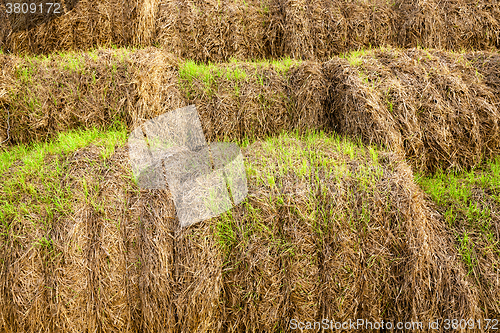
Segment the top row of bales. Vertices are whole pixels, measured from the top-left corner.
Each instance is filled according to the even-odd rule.
[[[451,50],[473,49],[486,50],[499,47],[500,41],[500,0],[354,0],[329,0],[315,1],[293,0],[134,0],[125,2],[118,0],[101,1],[93,0],[59,0],[60,14],[54,14],[54,9],[48,14],[50,0],[0,0],[0,48],[7,52],[37,54],[63,50],[86,49],[102,46],[162,46],[179,56],[200,61],[226,61],[232,58],[245,59],[290,57],[304,59],[324,60],[334,55],[355,49],[384,46],[437,48]],[[20,13],[6,14],[12,10]]]

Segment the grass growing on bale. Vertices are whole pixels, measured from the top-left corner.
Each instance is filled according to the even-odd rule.
[[[484,286],[481,290],[483,293],[482,297],[488,310],[498,314],[500,310],[500,285],[498,278],[500,271],[500,158],[485,163],[483,167],[463,173],[439,171],[433,175],[421,175],[417,178],[419,183],[435,204],[448,228],[455,239],[455,246],[459,250],[461,258],[467,267],[468,275],[472,276],[476,284]]]
[[[3,265],[0,279],[6,287],[0,292],[2,325],[6,331],[35,331],[41,328],[63,327],[67,331],[83,331],[99,327],[111,332],[139,332],[146,326],[152,331],[286,331],[289,318],[331,318],[341,321],[354,316],[374,320],[424,320],[452,316],[483,317],[477,293],[485,285],[470,285],[464,263],[455,258],[459,252],[446,232],[447,224],[435,218],[413,180],[411,169],[396,155],[343,138],[322,133],[285,133],[261,141],[243,140],[249,195],[244,202],[221,216],[184,229],[179,229],[171,196],[168,191],[139,191],[130,175],[123,127],[109,133],[96,130],[63,134],[54,142],[22,148],[11,147],[0,155],[4,165],[0,182],[4,185],[17,174],[24,175],[26,187],[1,186],[12,189],[12,195],[1,192],[0,196],[16,212],[22,210],[16,198],[30,199],[29,213],[18,212],[15,228],[1,230],[4,247],[0,250]],[[32,225],[36,205],[45,205],[56,211],[58,201],[43,202],[43,197],[31,195],[31,187],[38,189],[41,159],[58,161],[61,172],[47,180],[63,193],[65,214],[56,213],[51,228],[45,230],[42,223]],[[22,171],[25,165],[34,165],[29,174]],[[13,217],[9,215],[3,225],[10,225]]]
[[[67,214],[72,213],[68,201],[71,197],[71,191],[67,188],[61,186],[61,177],[65,176],[61,158],[74,151],[87,146],[91,143],[104,148],[101,155],[104,160],[114,153],[115,146],[124,144],[126,136],[126,131],[122,125],[115,131],[101,131],[97,129],[83,130],[60,133],[56,141],[15,146],[0,153],[0,176],[3,181],[2,199],[0,199],[0,223],[5,226],[9,220],[16,220],[34,212],[38,214],[45,210],[48,215],[53,206],[60,213]],[[14,213],[11,208],[21,204],[23,208],[12,215],[6,212]],[[34,200],[27,203],[22,201],[30,195]],[[32,184],[37,182],[37,186]]]
[[[193,61],[178,61],[170,53],[151,48],[144,50],[96,50],[89,52],[69,52],[37,57],[20,57],[5,55],[0,60],[2,65],[0,98],[1,108],[10,111],[9,120],[6,112],[0,115],[0,139],[10,138],[7,144],[26,143],[47,140],[61,131],[82,127],[109,127],[116,121],[126,122],[130,129],[139,123],[170,110],[190,104],[197,104],[203,127],[208,139],[239,138],[247,136],[261,137],[296,127],[320,128],[320,101],[313,96],[315,89],[326,90],[318,75],[319,65],[311,64],[304,66],[302,62],[289,59],[278,61],[261,61],[248,63],[233,61],[227,64],[200,64]]]
[[[59,239],[62,226],[79,213],[79,203],[86,202],[97,211],[103,211],[102,204],[93,196],[98,188],[95,182],[90,182],[86,179],[77,179],[78,185],[71,181],[71,160],[74,152],[91,144],[101,148],[98,158],[104,163],[113,154],[115,147],[124,145],[126,134],[123,126],[117,126],[115,130],[104,132],[94,129],[60,133],[57,139],[49,142],[15,146],[0,152],[0,214],[2,271],[0,279],[9,286],[9,292],[1,292],[1,299],[4,309],[1,314],[4,329],[8,331],[32,331],[42,327],[52,331],[53,321],[46,311],[54,301],[64,304],[78,297],[74,287],[70,290],[71,297],[65,298],[65,290],[58,274],[52,270],[68,261],[68,248],[61,245]],[[82,255],[85,248],[81,243],[69,243],[64,246],[76,246],[75,250]],[[89,171],[95,169],[95,162],[88,160],[86,166]],[[78,196],[77,187],[84,187],[87,196]],[[82,280],[78,283],[86,283]]]
[[[241,140],[245,137],[260,138],[278,133],[283,130],[314,128],[323,128],[325,121],[321,113],[320,100],[315,98],[316,90],[326,91],[318,65],[285,58],[279,61],[263,61],[243,62],[234,60],[226,64],[204,64],[189,60],[179,64],[179,85],[187,104],[195,104],[200,114],[203,128],[208,139],[234,139]]]
[[[181,106],[179,99],[175,98],[176,87],[169,86],[169,80],[178,80],[171,70],[174,59],[168,54],[155,49],[145,50],[122,49],[114,50],[97,49],[89,52],[59,52],[47,56],[19,57],[4,55],[0,60],[2,65],[0,101],[2,108],[9,112],[10,138],[9,144],[27,143],[49,139],[59,132],[76,128],[97,126],[101,128],[110,128],[117,121],[126,123],[128,127],[133,127],[135,123],[162,113],[164,105],[162,98],[168,93],[169,107],[176,108]],[[1,114],[3,120],[0,125],[0,137],[7,139],[7,112]]]
[[[284,130],[305,129],[335,130],[343,135],[362,138],[365,143],[377,143],[403,155],[416,169],[431,171],[436,168],[467,169],[497,155],[500,136],[498,101],[500,85],[495,74],[499,69],[499,54],[491,52],[457,53],[423,49],[403,50],[387,48],[354,51],[324,63],[289,59],[246,62],[234,60],[224,64],[201,63],[180,60],[161,50],[150,48],[145,50],[102,50],[51,56],[49,60],[26,57],[2,56],[0,107],[10,112],[0,114],[0,142],[7,138],[7,127],[11,125],[9,144],[46,140],[60,131],[80,127],[106,127],[118,120],[126,122],[129,127],[167,111],[190,104],[197,104],[203,129],[209,140],[240,139],[245,137],[262,138]]]
[[[287,329],[286,319],[276,319],[275,313],[286,313],[288,318],[334,318],[339,321],[346,320],[354,312],[358,318],[393,320],[414,319],[411,308],[426,318],[444,315],[445,311],[473,312],[476,316],[474,295],[461,288],[468,284],[462,265],[453,258],[455,252],[444,232],[444,227],[427,210],[421,192],[412,185],[410,169],[394,156],[374,147],[364,148],[361,144],[336,136],[314,133],[305,136],[287,133],[250,145],[245,151],[250,191],[248,200],[231,212],[218,219],[214,228],[224,263],[222,274],[226,303],[225,312],[230,319],[227,325],[230,331],[256,330],[261,331],[278,331]],[[436,299],[436,292],[443,297],[451,297],[462,304],[454,310],[441,308],[437,304],[423,303]],[[435,279],[440,274],[450,274],[459,288],[455,290],[448,289],[450,281]],[[426,283],[431,283],[433,292],[427,293]],[[371,281],[363,286],[363,280]]]

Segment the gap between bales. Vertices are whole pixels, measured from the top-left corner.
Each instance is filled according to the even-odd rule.
[[[244,149],[250,196],[245,202],[219,217],[181,230],[175,218],[175,210],[168,191],[140,191],[132,180],[125,147],[126,130],[108,133],[94,131],[60,136],[59,142],[53,145],[42,144],[28,151],[19,146],[1,154],[3,161],[11,161],[1,171],[1,190],[2,284],[0,318],[5,331],[63,330],[144,331],[280,331],[288,329],[288,318],[311,319],[329,318],[341,321],[351,318],[392,321],[428,320],[444,317],[463,317],[479,319],[499,312],[483,312],[490,290],[487,285],[473,283],[460,259],[447,226],[428,206],[420,189],[414,184],[411,169],[397,156],[372,147],[366,148],[340,138],[314,134],[303,136],[282,135],[252,144]],[[46,198],[47,191],[61,195]]]

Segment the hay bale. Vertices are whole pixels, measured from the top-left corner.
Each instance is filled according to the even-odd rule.
[[[324,112],[323,102],[327,99],[323,96],[327,94],[327,82],[319,64],[311,62],[304,63],[280,64],[234,62],[229,64],[204,66],[191,63],[185,63],[180,67],[181,87],[188,104],[195,104],[200,114],[203,129],[208,140],[225,139],[261,138],[278,133],[283,130],[326,129],[329,119]]]
[[[325,76],[322,69],[321,64],[314,62],[304,62],[299,65],[292,68],[288,74],[288,87],[291,104],[289,118],[290,123],[289,128],[305,131],[313,129],[329,130],[332,120],[325,111],[326,105],[324,105],[327,99],[326,97],[329,90],[329,82]]]
[[[462,55],[447,54],[447,58],[453,58],[452,64],[447,64],[439,53],[417,50],[403,51],[382,50],[369,53],[365,56],[351,57],[348,61],[341,59],[335,59],[325,65],[332,81],[330,97],[337,130],[341,133],[359,137],[366,142],[381,144],[404,156],[418,169],[431,171],[437,168],[467,168],[475,166],[485,159],[490,158],[499,152],[499,142],[497,98],[494,91],[482,82],[481,78],[476,75],[474,67],[460,65],[464,60]]]
[[[119,152],[108,161],[110,168],[103,167],[102,148],[90,147],[69,155],[66,161],[68,170],[66,180],[72,188],[75,214],[58,221],[53,227],[53,242],[62,255],[54,264],[56,268],[52,273],[58,296],[51,299],[51,305],[58,310],[51,314],[55,327],[67,331],[101,330],[108,331],[124,331],[130,328],[130,306],[126,286],[128,264],[125,259],[125,249],[121,226],[125,224],[124,217],[126,194],[131,189],[123,177],[128,171],[124,169],[124,154]],[[87,169],[88,160],[96,161],[93,168]]]
[[[158,9],[156,25],[155,42],[160,45],[166,50],[179,57],[182,54],[180,46],[182,42],[180,37],[178,28],[181,23],[178,22],[181,18],[182,9],[184,8],[183,3],[176,0],[161,0],[158,6]]]
[[[229,40],[230,30],[227,13],[223,5],[215,0],[194,1],[188,0],[184,0],[168,7],[179,13],[176,22],[175,29],[178,35],[179,44],[181,57],[205,62],[208,61],[223,61],[228,59],[228,53],[231,53],[231,47],[228,43]],[[163,17],[173,15],[169,12],[165,11]],[[163,40],[166,36],[162,34]],[[161,21],[165,21],[164,17]],[[167,42],[164,39],[163,43]]]
[[[419,188],[414,184],[411,169],[396,155],[358,146],[335,137],[312,135],[303,139],[286,136],[255,143],[244,150],[247,169],[249,192],[248,199],[221,216],[181,230],[169,190],[142,191],[131,181],[126,149],[115,147],[116,151],[104,159],[105,147],[90,146],[65,156],[51,156],[61,163],[61,188],[71,190],[70,213],[55,216],[47,230],[40,225],[30,228],[29,214],[19,219],[9,232],[2,223],[2,238],[10,241],[0,251],[4,267],[0,276],[2,285],[0,316],[4,330],[31,332],[43,327],[47,330],[128,332],[187,331],[259,331],[288,330],[290,318],[328,318],[340,321],[350,318],[364,318],[370,320],[419,321],[458,316],[479,319],[486,315],[478,306],[478,287],[471,284],[444,224],[427,205]],[[31,247],[31,242],[41,236],[50,237],[54,251]],[[17,167],[15,163],[0,179],[4,184]],[[37,178],[26,179],[29,185],[38,186]]]
[[[174,110],[187,105],[179,89],[178,84],[179,79],[177,70],[178,60],[172,54],[164,52],[154,48],[148,48],[130,54],[127,58],[127,63],[130,69],[131,78],[129,83],[132,89],[132,95],[129,101],[130,105],[128,111],[131,122],[133,128],[143,123],[146,119],[150,119],[162,114],[169,110]]]
[[[45,58],[33,60],[23,60],[19,58],[5,56],[2,79],[2,97],[9,98],[8,105],[11,111],[11,143],[26,143],[50,138],[58,132],[79,127],[107,127],[117,122],[125,123],[130,127],[163,113],[167,110],[177,108],[186,105],[177,87],[178,77],[175,67],[177,60],[169,54],[155,49],[145,49],[133,53],[123,50],[100,50],[90,53],[72,53],[65,55],[55,55]],[[1,130],[6,131],[6,114],[4,121],[0,126]],[[6,99],[2,107],[8,107]]]
[[[218,219],[217,228],[223,252],[227,258],[224,269],[225,309],[228,331],[265,331],[278,328],[287,329],[291,318],[310,320],[326,318],[342,322],[351,318],[362,318],[373,321],[414,321],[461,315],[483,318],[478,306],[477,291],[468,278],[443,223],[435,217],[426,205],[421,190],[413,183],[411,169],[395,155],[382,153],[377,157],[363,149],[358,151],[351,143],[332,140],[315,139],[308,143],[291,138],[280,138],[252,145],[245,152],[248,164],[250,191],[248,201],[233,211],[232,215]],[[446,307],[437,299],[446,299]]]
[[[17,90],[10,104],[12,127],[12,143],[26,143],[49,138],[58,132],[78,127],[107,126],[117,120],[127,120],[128,110],[127,102],[132,100],[129,87],[123,83],[131,82],[131,76],[125,60],[126,54],[119,51],[115,52],[102,50],[92,54],[75,53],[66,56],[56,55],[43,59],[38,59],[32,62],[26,60],[17,62],[13,72]]]
[[[177,319],[177,327],[182,331],[198,332],[219,331],[223,328],[223,318],[221,301],[224,288],[222,270],[224,262],[214,232],[213,224],[206,221],[190,228],[182,230],[177,230],[175,242],[175,269],[176,289],[175,304]]]
[[[157,34],[157,22],[161,0],[151,0],[143,1],[135,0],[132,6],[136,6],[129,9],[129,13],[138,12],[137,17],[135,20],[131,17],[132,24],[130,24],[131,28],[129,32],[131,39],[131,44],[144,47],[152,45],[156,38]]]
[[[2,210],[2,247],[0,252],[3,269],[0,276],[2,288],[0,298],[2,309],[0,316],[3,330],[8,331],[35,331],[41,329],[49,331],[54,329],[53,315],[58,310],[52,306],[51,301],[57,297],[57,291],[52,274],[53,270],[57,265],[57,258],[60,254],[54,246],[52,228],[53,222],[62,216],[57,210],[42,204],[31,196],[26,196],[10,198],[17,204],[14,209],[18,209],[26,214],[22,217],[17,216],[11,211]],[[10,182],[15,184],[18,180],[17,175],[18,171],[24,173],[34,192],[42,199],[50,196],[50,189],[40,184],[37,173],[27,171],[26,165],[22,162],[18,162],[11,168],[1,175],[2,183]],[[2,193],[2,204],[12,204]],[[47,160],[47,168],[51,168],[55,165]],[[27,207],[35,208],[31,210]]]
[[[50,313],[54,310],[49,305],[50,299],[55,294],[48,288],[53,288],[52,281],[48,281],[47,263],[49,259],[50,244],[41,241],[49,239],[44,224],[46,216],[37,216],[39,223],[32,224],[27,221],[10,222],[11,231],[4,229],[8,235],[4,247],[5,253],[3,257],[5,261],[6,270],[2,272],[2,303],[5,307],[2,311],[2,325],[6,330],[15,331],[35,331],[39,329],[50,330],[52,326]],[[22,234],[24,238],[16,240],[16,233]]]
[[[165,0],[160,3],[157,24],[157,30],[156,43],[180,57],[205,62],[211,61],[216,62],[228,61],[232,56],[241,59],[248,59],[263,58],[267,55],[264,40],[266,36],[265,24],[266,16],[265,2],[257,1],[230,1],[226,0],[219,2],[210,0],[206,1],[177,1]]]
[[[79,0],[66,3],[61,1],[60,15],[36,14],[18,14],[9,16],[12,27],[12,32],[7,41],[7,45],[10,50],[17,53],[49,53],[54,51],[63,50],[89,49],[98,46],[109,46],[113,45],[126,46],[142,43],[149,44],[155,33],[155,26],[153,20],[157,5],[157,0],[136,0],[124,3],[119,0],[112,0],[105,2],[90,0]],[[35,4],[46,4],[49,0],[36,0]],[[15,0],[16,4],[23,1]]]
[[[485,50],[500,46],[500,1],[495,1],[445,0],[446,1],[398,0],[395,4],[395,9],[400,17],[398,43],[402,47],[415,47],[420,46],[428,48],[440,48],[454,50],[468,49]]]
[[[288,128],[289,122],[287,106],[289,102],[285,88],[287,79],[267,64],[260,66],[256,64],[254,66],[240,63],[216,66],[201,67],[200,73],[194,75],[182,72],[181,78],[184,91],[188,104],[195,104],[200,115],[202,126],[207,140],[212,141],[223,138],[234,139],[242,139],[246,136],[251,137],[261,137]]]
[[[272,3],[270,15],[271,19],[268,33],[271,37],[271,56],[276,57],[288,56],[301,59],[314,59],[325,60],[335,55],[355,49],[391,45],[395,31],[396,14],[386,1],[351,1],[345,0],[310,2],[299,0],[279,0]]]
[[[248,59],[264,59],[268,57],[269,53],[269,45],[267,32],[269,4],[268,0],[252,0],[248,1],[229,1],[227,4],[229,14],[231,34],[231,43],[233,50],[229,57],[234,57],[241,60]]]
[[[135,309],[132,318],[135,318],[133,331],[142,329],[147,332],[155,332],[167,329],[173,330],[176,324],[175,293],[176,288],[175,271],[176,259],[174,258],[175,252],[175,241],[174,234],[176,229],[175,210],[173,201],[169,191],[144,191],[133,194],[126,204],[126,209],[130,212],[126,217],[126,251],[128,266],[127,270],[128,274],[127,285],[130,306]]]

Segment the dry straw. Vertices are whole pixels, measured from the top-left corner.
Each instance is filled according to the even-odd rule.
[[[1,90],[0,104],[10,112],[10,144],[23,143],[47,139],[62,131],[78,127],[108,127],[117,122],[124,122],[131,128],[164,112],[190,104],[197,105],[206,137],[211,141],[222,139],[260,138],[287,130],[323,129],[336,131],[352,137],[360,137],[364,142],[384,145],[407,159],[415,168],[432,171],[437,168],[467,168],[475,166],[498,153],[499,142],[498,79],[496,73],[500,64],[497,53],[481,52],[462,54],[440,51],[382,49],[366,52],[357,52],[324,63],[287,61],[271,63],[263,62],[234,62],[216,65],[198,65],[180,60],[168,53],[153,47],[138,51],[114,50],[99,50],[89,53],[73,53],[34,59],[2,55]],[[6,111],[0,124],[0,136],[7,139],[8,115]]]
[[[416,167],[423,170],[434,170],[438,168],[466,168],[478,165],[483,159],[492,157],[499,153],[499,120],[498,100],[496,87],[485,83],[474,65],[466,58],[474,56],[414,49],[406,51],[380,50],[371,52],[364,56],[351,55],[348,60],[336,59],[329,62],[324,65],[332,82],[330,96],[335,127],[338,132],[360,137],[366,142],[382,144],[405,157]]]
[[[0,22],[4,23],[0,29],[0,47],[14,52],[45,53],[61,50],[88,49],[103,45],[136,46],[147,47],[153,45],[161,46],[179,56],[205,62],[210,61],[222,62],[234,57],[242,59],[293,57],[298,59],[323,60],[350,50],[383,46],[443,48],[451,50],[474,49],[484,50],[498,47],[500,39],[500,5],[498,1],[448,0],[444,1],[400,0],[395,2],[358,0],[343,0],[308,2],[301,0],[235,0],[181,0],[137,0],[125,2],[117,0],[102,2],[94,0],[62,1],[62,15],[20,14],[7,15],[3,9],[0,15]],[[36,0],[36,4],[44,3],[48,0]],[[0,7],[7,1],[0,1]]]
[[[485,299],[488,295],[487,284],[471,285],[444,225],[428,207],[421,192],[412,180],[411,170],[397,155],[380,152],[377,156],[348,142],[320,139],[309,142],[281,136],[272,143],[255,143],[245,150],[249,179],[249,199],[225,215],[180,230],[169,190],[141,191],[131,182],[126,150],[120,148],[106,160],[101,157],[104,149],[91,146],[61,158],[65,172],[61,180],[73,190],[72,214],[56,216],[49,228],[42,223],[33,225],[28,217],[17,220],[13,230],[1,236],[6,245],[2,247],[2,286],[0,316],[4,331],[38,331],[42,326],[45,330],[127,332],[227,331],[231,332],[287,330],[289,318],[329,318],[340,321],[355,318],[388,321],[429,320],[442,317],[482,318]],[[50,247],[31,245],[43,238],[50,239]],[[39,186],[34,178],[30,183]],[[16,166],[8,172],[16,172]]]
[[[396,30],[397,16],[385,0],[378,1],[353,1],[345,0],[310,2],[299,0],[281,0],[273,2],[271,9],[269,31],[273,41],[270,55],[276,57],[288,56],[305,59],[326,59],[334,55],[354,49],[382,46],[387,44],[391,45]]]
[[[442,1],[430,0],[397,0],[394,7],[400,16],[397,45],[401,47],[415,47],[419,46],[433,48],[439,48],[456,50],[467,49],[486,49],[497,48],[500,44],[500,2],[496,0],[492,1],[486,0],[475,1],[467,0],[446,0]]]
[[[45,13],[27,14],[9,14],[10,30],[6,42],[6,48],[12,52],[21,53],[48,53],[59,50],[89,49],[98,46],[111,46],[150,45],[155,31],[154,15],[157,10],[157,0],[137,0],[124,2],[119,0],[112,0],[104,2],[89,0],[67,1],[59,1],[61,6],[59,15],[47,14],[48,7],[45,0],[38,0],[33,2],[39,7],[40,3]],[[22,3],[22,1],[16,0],[11,3]],[[2,0],[2,4],[7,2]]]

